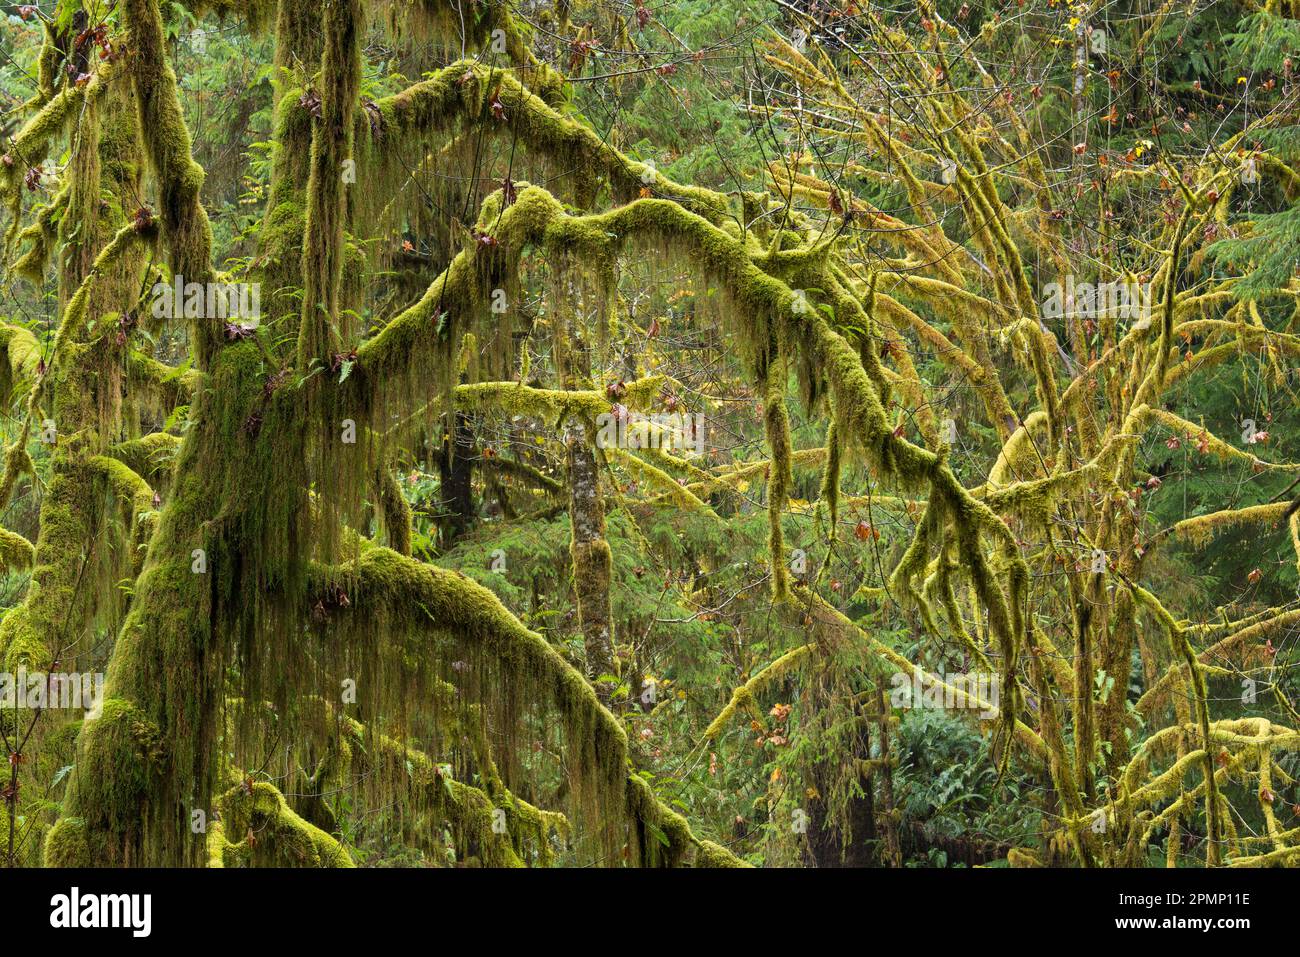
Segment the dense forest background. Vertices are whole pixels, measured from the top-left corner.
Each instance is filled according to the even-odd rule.
[[[1300,416],[1296,403],[1300,277],[1300,7],[1291,2],[955,0],[898,4],[704,0],[321,0],[48,0],[0,6],[0,197],[4,198],[0,354],[4,473],[0,486],[0,666],[20,693],[73,674],[104,691],[79,709],[4,701],[0,859],[8,865],[1260,866],[1300,861],[1300,646]]]

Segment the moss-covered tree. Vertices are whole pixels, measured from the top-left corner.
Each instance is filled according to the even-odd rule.
[[[894,799],[896,723],[883,691],[895,673],[941,689],[984,732],[996,776],[1033,775],[1051,797],[1037,845],[997,849],[1012,864],[1137,865],[1161,836],[1176,863],[1182,834],[1200,833],[1206,865],[1292,863],[1300,847],[1277,813],[1300,740],[1282,680],[1269,715],[1223,716],[1209,686],[1276,667],[1271,642],[1300,617],[1293,606],[1181,616],[1159,583],[1161,550],[1249,523],[1300,548],[1300,518],[1288,500],[1212,511],[1153,532],[1141,496],[1163,484],[1144,464],[1152,435],[1268,476],[1295,471],[1215,434],[1179,405],[1186,379],[1221,362],[1252,361],[1284,381],[1298,351],[1293,277],[1238,295],[1252,250],[1213,245],[1263,230],[1233,198],[1257,171],[1286,210],[1298,184],[1290,150],[1250,139],[1290,116],[1279,106],[1203,153],[1143,141],[1123,152],[1091,144],[1087,78],[1101,72],[1118,104],[1142,79],[1088,65],[1087,27],[1074,26],[1066,150],[1023,118],[1016,88],[985,64],[1014,42],[995,16],[965,26],[922,3],[915,21],[885,22],[869,10],[841,30],[781,3],[795,42],[767,29],[754,123],[782,147],[756,189],[719,190],[682,182],[617,148],[575,109],[558,66],[580,78],[606,14],[546,10],[545,26],[571,42],[566,63],[505,3],[325,1],[317,17],[292,0],[188,4],[273,39],[273,139],[266,207],[249,258],[223,270],[160,3],[60,1],[44,21],[39,80],[0,167],[13,272],[38,285],[55,275],[58,323],[47,336],[6,324],[0,376],[23,398],[0,493],[40,476],[31,449],[49,449],[36,540],[6,531],[0,559],[33,570],[25,596],[0,622],[0,661],[7,672],[108,672],[103,700],[78,724],[7,711],[6,859],[83,866],[351,865],[364,853],[349,812],[382,808],[391,840],[436,859],[504,866],[565,863],[725,866],[742,858],[672,806],[629,737],[638,709],[659,705],[646,669],[652,643],[616,615],[616,535],[650,554],[644,510],[674,508],[729,533],[742,523],[750,480],[766,490],[762,601],[788,642],[738,683],[686,754],[695,762],[745,718],[764,746],[789,741],[790,709],[763,696],[804,686],[805,799],[818,802],[808,860],[899,863],[908,834]],[[692,322],[726,336],[728,360],[757,406],[765,452],[722,464],[651,438],[607,446],[600,425],[681,408],[682,379],[642,368],[629,343],[656,337],[635,315],[635,288],[648,270],[666,270],[700,288]],[[416,547],[412,510],[397,473],[432,448],[441,454],[442,495],[456,495],[453,545],[488,499],[510,518],[568,520],[564,571],[580,652],[527,625],[494,592]],[[1152,288],[1146,314],[1043,312],[1037,288],[1070,272]],[[158,310],[159,289],[260,282],[268,310],[259,325],[201,303]],[[423,79],[381,92],[367,75],[367,36],[400,46]],[[996,677],[1001,699],[990,702],[926,662],[928,642]],[[557,467],[474,440],[477,425],[502,422],[554,451]],[[875,570],[844,590],[839,563],[855,541],[871,549]],[[773,827],[790,798],[773,772],[763,806]],[[906,655],[878,629],[905,620],[919,646]],[[686,582],[663,582],[692,600],[714,586],[703,566]],[[1165,91],[1134,109],[1159,128],[1175,91]],[[66,768],[58,798],[31,796],[51,765]],[[1140,695],[1110,687],[1137,659],[1144,676]],[[905,516],[897,541],[877,546],[883,513]],[[816,538],[791,539],[792,515],[814,514]],[[1134,18],[1138,51],[1166,16]],[[805,418],[822,428],[819,446],[795,448]],[[1241,833],[1243,806],[1266,822],[1263,834]],[[24,206],[45,174],[47,202]],[[1121,231],[1117,208],[1147,229]],[[797,497],[818,472],[815,504]]]

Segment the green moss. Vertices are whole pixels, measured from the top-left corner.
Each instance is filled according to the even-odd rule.
[[[66,184],[61,186],[53,199],[37,210],[31,224],[17,233],[15,244],[28,243],[28,251],[14,261],[12,268],[15,275],[28,280],[34,286],[40,286],[44,279],[51,252],[56,245],[59,225],[67,209],[70,192]]]
[[[313,572],[311,591],[315,594],[334,587],[333,581],[348,580],[349,606],[332,625],[335,632],[344,635],[361,626],[367,634],[385,636],[386,645],[376,649],[358,646],[368,661],[408,653],[410,639],[423,634],[422,645],[438,634],[454,640],[446,654],[468,656],[475,663],[469,671],[454,672],[462,694],[479,701],[486,717],[506,735],[506,754],[513,754],[511,729],[519,721],[518,703],[555,708],[560,717],[556,728],[564,733],[572,806],[569,818],[577,832],[596,839],[603,855],[615,860],[624,841],[640,841],[636,828],[645,828],[641,813],[658,829],[678,831],[678,818],[627,778],[627,737],[620,723],[600,702],[590,683],[539,635],[525,629],[491,592],[453,572],[422,564],[380,547],[363,548],[355,564],[331,572],[321,569]],[[392,670],[376,672],[372,668],[357,686],[398,678]],[[364,663],[339,661],[338,673],[363,674]],[[391,713],[400,695],[395,688],[382,701]],[[680,849],[668,857],[680,861]]]
[[[604,450],[607,457],[624,467],[649,484],[663,489],[666,497],[679,507],[708,514],[714,518],[719,518],[711,507],[697,496],[689,487],[679,482],[665,471],[620,448],[612,448]],[[648,454],[650,450],[642,450]]]
[[[451,130],[457,122],[484,124],[490,131],[494,122],[485,102],[496,91],[510,121],[508,128],[513,138],[535,155],[548,159],[582,193],[590,197],[601,180],[608,182],[616,197],[624,201],[640,195],[648,168],[612,148],[605,139],[584,124],[566,118],[525,87],[513,72],[470,61],[459,61],[436,73],[433,77],[402,92],[381,100],[376,104],[383,117],[387,151],[396,143]],[[673,182],[655,171],[652,178],[652,190],[718,223],[729,214],[726,198],[717,192]],[[526,78],[534,80],[540,75],[532,71]]]
[[[196,389],[202,381],[202,373],[192,368],[179,369],[170,367],[138,351],[131,351],[128,360],[129,382],[135,389],[145,393],[148,399],[163,416],[178,406],[190,402]]]
[[[62,131],[69,120],[77,114],[85,101],[103,93],[113,72],[111,65],[104,64],[89,83],[81,87],[70,84],[62,91],[52,96],[26,124],[14,136],[6,151],[8,155],[23,158],[26,162],[38,164],[45,155],[50,141]],[[19,163],[0,165],[0,195],[9,196],[21,188],[28,167]]]
[[[24,537],[6,529],[0,528],[0,565],[6,572],[30,568],[34,558],[34,546]]]
[[[383,469],[378,471],[376,495],[389,547],[402,555],[411,556],[412,521],[412,512],[400,487],[391,470]]]
[[[200,862],[205,851],[189,838],[187,807],[208,807],[218,775],[214,699],[223,692],[227,664],[239,658],[249,689],[261,691],[264,678],[257,659],[242,656],[248,637],[276,621],[266,597],[294,581],[294,563],[301,560],[295,529],[303,508],[305,484],[286,470],[302,464],[301,433],[281,419],[291,403],[279,392],[267,395],[263,358],[252,341],[222,348],[198,403],[177,464],[174,487],[136,584],[133,604],[120,633],[108,671],[106,693],[149,721],[168,746],[151,786],[122,790],[118,778],[141,781],[128,763],[119,771],[77,761],[64,813],[91,821],[110,860],[130,859],[172,864]],[[82,734],[82,753],[122,752],[121,736],[101,722],[91,722]],[[121,488],[142,491],[122,464],[103,466]],[[247,425],[254,412],[265,417],[265,426],[254,434]],[[205,568],[196,574],[194,549],[204,549]]]
[[[345,738],[355,765],[351,773],[368,779],[379,775],[403,802],[424,833],[416,838],[423,847],[436,848],[435,836],[443,824],[449,828],[461,859],[495,867],[518,867],[533,863],[547,865],[552,859],[552,837],[562,838],[569,833],[568,821],[560,814],[541,810],[517,798],[503,786],[487,749],[486,736],[480,728],[472,732],[481,789],[453,777],[450,765],[435,765],[426,755],[384,735],[372,735],[358,721],[345,721]]]
[[[217,802],[222,814],[221,826],[209,840],[209,865],[267,867],[354,867],[351,857],[335,838],[301,818],[291,810],[279,790],[268,782],[260,781],[250,785],[240,784],[227,791]],[[229,837],[240,838],[236,843],[230,843]]]
[[[180,437],[167,432],[156,432],[142,437],[117,444],[111,448],[111,455],[123,463],[152,487],[165,488],[169,483],[182,442]]]
[[[271,23],[277,6],[284,6],[275,0],[184,0],[179,4],[199,19],[210,13],[214,13],[220,18],[235,16],[243,19],[249,31],[256,34],[262,31]]]
[[[7,507],[11,499],[17,481],[20,476],[34,474],[35,468],[26,447],[29,427],[25,427],[17,440],[5,449],[3,476],[0,476],[0,508]]]
[[[590,389],[565,390],[536,388],[516,382],[481,382],[458,385],[455,389],[456,406],[468,409],[496,409],[511,415],[532,416],[554,422],[577,416],[592,419],[610,412],[611,400],[604,392]],[[643,410],[652,408],[667,381],[661,376],[653,376],[624,384],[626,391],[619,401],[631,409]]]
[[[737,857],[725,848],[711,841],[701,840],[696,851],[693,866],[697,868],[732,868],[745,866]]]
[[[648,784],[638,775],[634,774],[629,777],[628,798],[628,812],[635,824],[630,842],[633,862],[645,867],[677,867],[694,841],[685,819],[679,814],[665,806],[656,799]]]
[[[842,462],[841,451],[837,425],[832,411],[832,417],[827,429],[826,447],[827,451],[827,464],[824,471],[819,496],[827,511],[827,538],[834,544],[838,522]]]
[[[145,826],[140,813],[163,774],[164,742],[159,728],[134,704],[109,696],[102,703],[99,717],[86,720],[84,732],[79,740],[76,766],[79,773],[72,778],[67,802],[85,810],[83,815],[65,815],[46,837],[45,864],[53,867],[125,865],[139,861],[130,851],[130,843]]]
[[[727,705],[713,720],[703,734],[706,739],[713,739],[722,733],[741,710],[747,711],[756,718],[762,715],[753,695],[770,683],[784,676],[793,668],[801,664],[816,649],[816,645],[808,644],[796,648],[784,654],[755,674],[743,684],[735,688]]]
[[[126,0],[121,9],[134,67],[131,74],[136,93],[141,133],[149,162],[158,180],[159,211],[172,273],[184,276],[187,282],[208,282],[212,275],[211,256],[212,236],[210,224],[200,196],[205,173],[191,156],[191,140],[177,92],[175,75],[168,57],[161,16],[156,0]],[[193,335],[196,361],[200,368],[207,367],[222,336],[219,319],[195,320]]]
[[[36,544],[31,584],[24,603],[0,620],[0,660],[7,670],[16,670],[21,665],[31,670],[45,670],[59,651],[60,623],[90,611],[99,597],[112,597],[112,587],[85,569],[98,567],[87,548],[93,540],[100,506],[91,475],[76,466],[57,464],[42,507],[40,531]],[[97,595],[89,583],[105,588],[104,596]],[[71,453],[65,450],[58,462],[68,463]]]
[[[298,366],[305,371],[314,360],[329,365],[334,355],[341,351],[341,343],[350,340],[349,330],[342,328],[341,287],[343,272],[346,195],[342,164],[353,156],[354,113],[362,73],[359,40],[362,24],[360,0],[332,0],[324,9],[325,43],[321,62],[320,119],[313,129],[302,257],[303,297],[298,343]]]
[[[792,478],[790,430],[788,412],[785,402],[785,371],[777,356],[770,354],[763,370],[762,381],[766,387],[764,401],[764,420],[771,460],[768,478],[769,544],[773,595],[780,601],[787,595],[789,574],[783,541],[781,517],[786,507]]]
[[[20,327],[7,324],[0,324],[0,347],[4,353],[4,362],[0,363],[0,396],[9,397],[18,389],[26,385],[35,372],[41,353],[41,346],[35,336],[29,331]]]
[[[101,856],[92,848],[85,819],[62,816],[51,829],[46,837],[43,854],[45,867],[85,867],[89,866]]]

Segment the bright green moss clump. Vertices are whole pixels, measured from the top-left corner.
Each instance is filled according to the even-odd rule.
[[[335,838],[297,816],[288,806],[281,792],[268,782],[235,785],[218,800],[223,819],[210,832],[208,853],[210,866],[233,867],[354,867],[351,857]]]

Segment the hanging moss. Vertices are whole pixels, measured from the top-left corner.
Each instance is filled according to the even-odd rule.
[[[518,867],[533,864],[547,865],[553,860],[553,841],[565,839],[570,834],[568,822],[561,814],[541,810],[513,795],[501,782],[486,748],[486,735],[474,732],[476,757],[481,788],[453,778],[450,766],[434,764],[426,755],[384,735],[372,735],[360,723],[350,719],[344,722],[344,742],[351,757],[351,774],[367,778],[377,776],[387,779],[387,791],[403,796],[416,828],[426,833],[418,842],[433,849],[432,837],[442,825],[448,826],[464,860],[472,860],[484,866]]]
[[[74,619],[92,609],[95,596],[112,596],[114,587],[95,572],[100,567],[92,550],[100,507],[93,480],[86,470],[73,467],[57,469],[42,509],[40,533],[35,544],[31,585],[23,603],[0,620],[0,661],[9,672],[24,666],[29,671],[47,670],[54,659],[73,638],[51,624]],[[62,450],[63,462],[71,462],[74,452]]]
[[[362,614],[367,625],[402,646],[404,633],[440,632],[455,637],[460,647],[477,649],[482,675],[471,673],[469,689],[482,688],[484,708],[508,708],[500,720],[509,721],[514,702],[548,702],[560,713],[575,806],[569,820],[603,835],[598,842],[606,856],[617,857],[620,840],[637,839],[636,829],[648,820],[654,827],[678,829],[677,816],[642,791],[644,783],[626,775],[627,739],[619,721],[602,706],[590,684],[540,636],[526,630],[491,593],[457,574],[413,561],[388,550],[374,547],[363,549],[357,563],[347,570],[353,588],[347,615]],[[318,576],[319,587],[328,588],[331,575]],[[635,830],[621,834],[625,820]],[[645,845],[645,854],[659,853]]]
[[[46,866],[82,866],[115,860],[127,863],[137,859],[130,855],[123,856],[110,835],[137,836],[148,823],[141,819],[140,809],[148,806],[148,796],[162,774],[163,736],[156,725],[134,705],[109,696],[102,703],[99,717],[85,724],[77,749],[77,774],[67,799],[83,801],[90,813],[84,816],[65,814],[49,833],[45,848]]]
[[[496,95],[510,123],[500,125],[532,153],[547,158],[567,179],[589,193],[600,180],[607,180],[617,199],[627,200],[640,194],[650,169],[620,153],[586,125],[566,118],[525,87],[513,73],[471,61],[459,61],[439,71],[430,79],[376,103],[385,131],[382,149],[370,148],[376,162],[412,138],[454,129],[457,122],[495,123],[486,101]],[[676,183],[653,170],[652,185],[654,191],[716,222],[729,215],[725,198],[712,191]],[[375,177],[381,183],[392,183],[392,174]]]
[[[191,139],[177,94],[175,74],[168,61],[161,15],[156,0],[126,0],[121,9],[134,66],[131,72],[139,115],[139,127],[149,162],[158,179],[159,214],[172,273],[183,276],[187,282],[207,283],[212,277],[211,252],[212,240],[211,227],[200,197],[205,172],[191,157]],[[216,319],[196,320],[192,331],[198,367],[207,367],[223,334]]]
[[[376,496],[378,500],[389,547],[401,554],[411,556],[412,516],[411,509],[391,471],[386,469],[379,472],[376,482]]]
[[[88,724],[82,733],[81,752],[96,759],[77,761],[65,803],[65,816],[87,820],[97,837],[90,851],[96,864],[142,859],[197,864],[203,853],[189,838],[187,807],[208,807],[217,775],[212,744],[216,730],[211,703],[224,684],[225,666],[238,655],[239,636],[255,632],[271,620],[269,605],[250,599],[293,581],[291,557],[298,558],[293,528],[302,507],[302,480],[283,483],[267,479],[274,468],[302,462],[301,453],[284,445],[300,438],[300,433],[276,421],[283,403],[279,394],[266,397],[262,358],[254,343],[245,342],[222,349],[177,462],[173,491],[155,534],[108,671],[106,695],[134,717],[147,720],[167,742],[165,763],[152,755],[146,764],[158,766],[148,775],[134,744],[99,721]],[[264,417],[266,424],[254,437],[246,426],[253,411]],[[260,690],[262,675],[245,660],[249,686]],[[213,642],[216,633],[236,638],[232,645]],[[221,511],[226,502],[240,502],[239,512]],[[227,450],[238,446],[246,451],[232,457]]]
[[[1065,548],[1051,535],[1040,556],[1025,541],[1097,492],[1131,486],[1138,437],[1149,421],[1190,428],[1160,397],[1176,381],[1174,331],[1237,338],[1228,351],[1209,344],[1196,358],[1214,363],[1263,342],[1275,370],[1295,338],[1269,331],[1253,304],[1216,327],[1185,322],[1194,297],[1179,292],[1186,240],[1222,213],[1197,179],[1178,183],[1190,210],[1152,246],[1172,249],[1156,278],[1164,293],[1157,335],[1126,335],[1058,397],[1060,346],[1034,315],[1014,173],[984,154],[1009,148],[941,74],[896,129],[857,105],[832,66],[780,44],[768,62],[855,116],[852,134],[896,166],[910,206],[896,217],[844,194],[854,177],[881,184],[851,164],[834,188],[799,169],[772,170],[778,199],[727,196],[674,183],[612,148],[579,119],[551,106],[561,80],[531,59],[521,24],[496,0],[465,11],[438,0],[392,5],[390,26],[447,37],[454,26],[472,49],[500,25],[518,72],[463,60],[392,97],[359,107],[361,4],[330,0],[322,46],[312,10],[280,2],[275,171],[257,268],[276,288],[275,324],[306,289],[296,337],[277,329],[257,340],[202,322],[191,332],[199,372],[182,373],[115,341],[154,238],[161,237],[172,272],[200,282],[212,274],[210,235],[155,0],[126,0],[130,77],[161,205],[159,228],[119,204],[141,190],[134,125],[113,122],[114,97],[88,85],[77,108],[56,89],[57,57],[43,52],[36,117],[24,132],[43,152],[76,113],[104,148],[73,151],[62,189],[22,235],[31,244],[19,267],[36,277],[57,247],[62,311],[47,373],[32,388],[20,439],[7,447],[3,500],[32,465],[26,449],[33,423],[51,412],[61,428],[34,554],[23,540],[0,541],[0,552],[35,564],[29,596],[0,625],[4,661],[35,662],[60,657],[58,616],[107,629],[125,608],[78,598],[113,591],[127,546],[147,554],[111,657],[109,705],[83,729],[63,817],[46,840],[47,859],[65,863],[343,863],[342,847],[266,781],[230,787],[231,754],[256,755],[271,721],[293,744],[282,769],[308,779],[314,814],[331,817],[324,794],[342,781],[399,801],[400,836],[429,842],[434,824],[452,829],[461,863],[547,863],[558,820],[513,796],[529,784],[528,743],[562,747],[566,810],[583,859],[656,865],[736,863],[722,846],[698,839],[631,766],[626,732],[579,669],[467,579],[411,560],[411,512],[392,474],[419,430],[458,408],[526,416],[571,429],[568,461],[574,581],[591,670],[616,674],[601,474],[589,427],[612,398],[590,382],[578,321],[553,304],[567,293],[598,319],[593,351],[602,364],[619,325],[620,264],[647,249],[712,290],[707,317],[724,321],[762,398],[769,460],[709,471],[659,450],[608,455],[687,508],[711,512],[702,497],[767,473],[769,549],[779,613],[816,640],[849,640],[892,669],[930,676],[786,575],[783,536],[796,465],[827,464],[821,487],[833,544],[844,468],[870,468],[873,504],[926,505],[888,591],[939,641],[953,640],[983,667],[996,660],[1005,692],[993,750],[1004,771],[1012,735],[1047,772],[1063,806],[1055,841],[1092,863],[1083,796],[1094,804],[1096,742],[1124,743],[1123,727],[1092,702],[1093,669],[1127,669],[1138,623],[1130,588],[1111,618],[1058,639],[1035,628],[1049,611],[1028,586]],[[1209,721],[1206,678],[1230,674],[1191,644],[1240,658],[1288,613],[1201,628],[1178,622],[1151,597],[1178,661],[1138,702],[1145,716],[1184,693],[1196,706],[1126,766],[1109,758],[1125,793],[1104,810],[1138,854],[1154,828],[1206,809],[1211,835],[1252,863],[1284,861],[1287,838],[1264,808],[1266,843],[1237,836],[1210,745],[1234,748],[1227,771],[1281,774],[1270,753],[1296,743],[1286,728]],[[449,181],[477,162],[484,139],[500,135],[520,144],[519,168],[556,191],[511,181],[483,202],[472,232],[449,222],[435,227],[435,282],[360,348],[347,320],[369,239],[408,215],[416,233],[435,217],[400,198],[413,174]],[[1001,447],[983,486],[965,487],[937,435],[907,330],[972,385]],[[549,280],[544,316],[562,389],[543,389],[545,348],[525,349],[517,382],[511,339],[527,319],[485,309],[496,288],[518,302],[531,274]],[[1138,576],[1137,525],[1110,497],[1076,524],[1086,543],[1119,553],[1120,582]],[[826,448],[793,452],[786,396],[792,367],[809,412],[831,407]],[[925,77],[951,53],[937,37],[923,52],[864,17],[894,61]],[[736,689],[710,736],[770,682],[812,661],[803,644]],[[1282,517],[1279,505],[1192,518],[1173,530],[1198,542],[1218,528]],[[899,132],[941,131],[934,147],[958,167],[955,184],[926,183],[917,171],[927,154]],[[31,380],[38,345],[15,330],[5,338],[9,392]],[[358,677],[365,725],[315,704],[341,677]],[[187,834],[187,808],[230,805],[206,848]],[[1108,582],[1065,572],[1058,581],[1069,602],[1099,605]],[[1001,374],[1032,381],[1039,405],[1022,420],[1007,401]],[[193,405],[184,440],[139,431],[185,402]],[[929,203],[960,202],[968,243],[951,242]],[[561,495],[567,486],[523,461],[494,467]],[[863,267],[855,216],[893,250]],[[265,19],[270,3],[217,0],[201,8]],[[646,379],[627,387],[627,407],[652,407],[661,386]],[[834,237],[803,206],[847,209]],[[1264,468],[1267,464],[1207,435],[1208,450]],[[355,192],[342,189],[341,164],[355,156],[362,168]],[[1040,164],[1029,169],[1041,222],[1047,190]],[[1019,372],[992,357],[995,339],[1010,347]],[[367,540],[374,516],[391,550]],[[472,210],[479,185],[452,205]],[[926,448],[907,439],[911,413]],[[508,835],[489,827],[507,809]],[[320,117],[300,99],[319,94]],[[1205,766],[1198,790],[1185,773]],[[608,197],[616,208],[584,214]],[[346,421],[358,442],[338,440]]]
[[[768,475],[769,549],[774,597],[779,600],[786,597],[789,585],[781,522],[788,498],[792,474],[790,462],[791,448],[788,413],[784,398],[786,388],[784,368],[774,350],[761,377],[766,389],[764,404],[764,420],[772,463]]]
[[[298,366],[305,371],[314,360],[328,366],[344,341],[350,341],[349,331],[339,325],[343,319],[340,299],[343,268],[346,195],[342,164],[352,157],[355,107],[360,83],[361,65],[359,41],[361,14],[360,0],[330,0],[325,6],[325,43],[321,62],[320,117],[313,129],[302,259],[303,290],[302,317],[298,340]]]
[[[14,245],[28,244],[28,251],[14,261],[12,268],[15,275],[24,278],[34,286],[39,286],[44,279],[46,269],[49,263],[52,249],[55,245],[59,226],[66,211],[69,199],[69,189],[64,185],[51,201],[38,209],[30,225],[18,232]]]
[[[139,352],[132,352],[128,358],[129,385],[135,390],[144,393],[151,408],[164,416],[179,405],[189,404],[196,389],[202,381],[202,373],[194,369],[175,369]]]
[[[16,391],[29,385],[41,356],[41,347],[35,336],[27,330],[20,327],[7,324],[0,324],[0,348],[3,352],[4,360],[0,362],[0,395],[8,397],[13,395]]]
[[[21,157],[33,165],[39,164],[46,153],[50,141],[61,132],[66,124],[89,98],[103,94],[112,75],[112,65],[102,65],[89,84],[82,86],[70,85],[53,97],[13,137],[8,150],[9,155]],[[0,164],[0,194],[8,197],[21,188],[24,176],[31,167],[21,167],[15,164]]]

